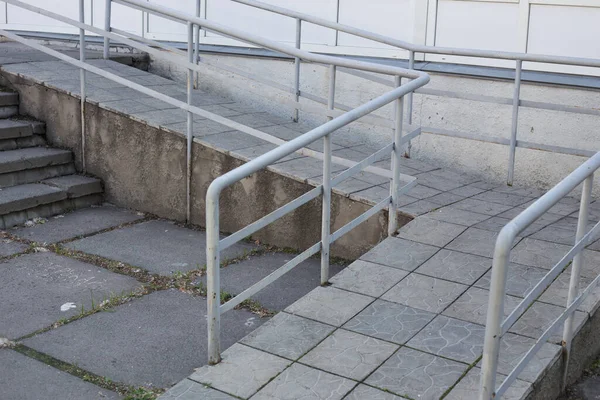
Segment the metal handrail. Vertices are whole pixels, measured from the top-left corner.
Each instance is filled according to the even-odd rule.
[[[231,0],[235,2],[295,19],[298,38],[302,21],[328,28],[405,50],[409,51],[409,69],[414,69],[415,53],[436,54],[515,61],[515,86],[513,98],[509,103],[513,106],[510,139],[499,144],[509,145],[509,153],[507,177],[507,185],[513,185],[516,151],[517,147],[582,156],[591,156],[590,152],[585,149],[578,149],[519,141],[517,137],[519,113],[519,108],[523,106],[545,109],[552,109],[570,112],[587,113],[599,115],[598,110],[576,108],[549,103],[529,102],[525,105],[520,99],[520,93],[523,62],[533,62],[590,67],[600,67],[600,60],[595,59],[512,52],[442,47],[415,44],[368,31],[300,12],[254,0]],[[486,136],[469,134],[454,131],[432,128],[420,127],[426,133],[491,143],[499,143],[498,140]],[[407,104],[407,124],[412,125],[413,96],[409,93]],[[427,89],[422,89],[425,94],[444,95],[439,91],[434,91]],[[299,70],[296,66],[296,90],[298,92]],[[473,100],[478,101],[487,96],[470,96]],[[296,45],[300,48],[300,43],[297,38]],[[410,154],[410,141],[407,148]],[[446,92],[452,95],[457,95],[453,92]],[[483,101],[490,102],[489,97]],[[353,76],[359,74],[350,72]],[[506,104],[503,100],[500,104]]]
[[[578,295],[580,273],[583,263],[582,250],[595,240],[600,232],[600,221],[591,230],[587,231],[588,220],[594,174],[600,167],[600,152],[593,156],[506,225],[500,232],[496,242],[492,270],[482,366],[480,393],[480,400],[489,400],[493,398],[500,398],[525,367],[529,361],[543,345],[558,325],[564,322],[562,346],[563,352],[563,387],[566,382],[571,343],[573,335],[573,316],[577,307],[596,286],[600,280],[599,274],[582,293]],[[510,252],[518,235],[582,183],[583,187],[575,243],[569,251],[542,279],[503,322],[504,301]],[[572,259],[572,265],[566,310],[559,316],[541,336],[515,367],[499,388],[495,386],[500,344],[502,337],[543,291],[545,291],[557,276],[561,273]]]

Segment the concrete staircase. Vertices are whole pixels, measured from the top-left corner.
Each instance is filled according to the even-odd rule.
[[[47,147],[45,136],[45,124],[19,115],[19,98],[17,93],[0,89],[0,143],[0,229],[11,227],[35,218],[41,218],[59,214],[69,210],[85,207],[100,203],[102,199],[102,185],[100,180],[76,174],[71,151]]]

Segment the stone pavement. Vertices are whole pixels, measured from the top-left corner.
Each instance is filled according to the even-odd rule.
[[[345,269],[335,268],[330,286],[317,287],[318,261],[312,259],[256,297],[257,301],[223,315],[224,361],[216,366],[205,366],[205,301],[203,295],[203,232],[109,208],[88,210],[127,214],[125,221],[86,216],[92,223],[78,224],[79,214],[51,220],[47,224],[11,230],[5,252],[20,252],[18,257],[6,259],[4,265],[27,272],[28,258],[57,283],[43,300],[32,295],[31,273],[14,274],[7,308],[40,323],[24,329],[18,321],[10,324],[2,334],[20,342],[14,350],[1,350],[52,361],[57,367],[77,366],[76,376],[93,375],[93,382],[109,389],[106,379],[119,383],[113,388],[130,393],[137,386],[166,388],[189,375],[165,394],[163,399],[342,399],[465,399],[476,396],[493,250],[497,231],[543,193],[535,189],[500,186],[410,159],[402,159],[404,173],[418,178],[418,185],[402,198],[402,211],[416,218]],[[522,234],[512,252],[506,307],[509,312],[573,243],[578,205],[577,198],[567,198]],[[500,381],[565,305],[567,269],[502,339]],[[90,101],[169,131],[183,133],[186,113],[99,78],[90,78]],[[195,105],[285,139],[293,138],[311,128],[211,93],[197,92]],[[250,243],[232,248],[233,264],[223,268],[223,289],[234,294],[269,273],[288,256]],[[195,125],[196,140],[245,161],[273,149],[273,145],[200,118]],[[72,67],[52,61],[5,65],[2,69],[72,94],[78,94],[77,75]],[[549,341],[504,398],[525,399],[534,384],[559,359],[558,335]],[[362,174],[335,190],[356,200],[375,204],[389,194],[389,184],[373,174]],[[93,64],[179,98],[185,98],[185,89],[175,82],[110,61],[96,60]],[[268,168],[307,183],[318,183],[321,172],[320,161],[294,155]],[[335,155],[358,161],[378,150],[347,135],[334,135]],[[582,283],[596,276],[600,267],[599,241],[586,250]],[[599,296],[597,292],[575,314],[578,328],[596,311]],[[75,317],[73,322],[48,325],[62,306],[64,318]],[[31,306],[33,299],[49,306],[47,312]],[[600,203],[593,203],[593,220],[600,218]],[[36,237],[50,244],[38,249]],[[58,234],[71,225],[72,234]],[[267,321],[270,311],[281,311]],[[72,282],[64,292],[62,281]],[[387,159],[377,165],[389,166]]]

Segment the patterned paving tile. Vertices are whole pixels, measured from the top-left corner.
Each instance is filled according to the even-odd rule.
[[[349,292],[331,287],[318,287],[290,306],[286,310],[287,312],[336,326],[340,326],[352,318],[374,300],[373,298]]]
[[[473,199],[500,204],[507,206],[514,207],[519,206],[528,202],[532,200],[532,198],[519,195],[494,191],[489,191],[473,196]]]
[[[512,220],[510,219],[496,216],[484,221],[474,225],[475,228],[487,230],[494,232],[499,232]],[[544,228],[545,225],[539,224],[534,223],[528,227],[519,234],[521,236],[527,236],[535,233]]]
[[[380,390],[361,384],[359,384],[355,389],[344,398],[344,400],[402,400],[402,398],[390,393]]]
[[[452,281],[468,285],[472,284],[476,281],[491,268],[492,263],[492,259],[475,255],[442,249],[415,271],[421,274]]]
[[[430,322],[435,316],[435,314],[387,301],[377,300],[351,320],[344,325],[343,328],[377,338],[400,344],[404,344]]]
[[[473,287],[470,288],[442,313],[444,315],[471,322],[482,325],[486,324],[488,305],[489,291]],[[512,310],[518,305],[520,299],[509,295],[505,296],[504,311],[505,317],[509,315]]]
[[[330,283],[335,287],[375,297],[379,297],[406,276],[409,273],[402,270],[388,267],[372,263],[366,261],[358,260],[330,279]]]
[[[365,378],[378,367],[397,350],[399,346],[357,333],[339,329],[299,360],[299,362],[317,368],[339,375],[356,380],[361,380]]]
[[[411,241],[393,237],[386,239],[366,254],[359,259],[395,268],[402,269],[406,271],[412,271],[418,267],[437,252],[439,248]]]
[[[556,226],[556,224],[552,224],[531,235],[531,238],[536,239],[543,240],[555,243],[563,244],[572,246],[575,242],[576,229],[563,229]]]
[[[453,204],[453,207],[482,214],[493,216],[497,215],[510,209],[512,207],[504,205],[478,200],[471,198],[466,199]]]
[[[518,243],[518,245],[511,251],[510,258],[511,262],[543,268],[550,269],[569,251],[570,247],[568,246],[548,242],[534,239],[527,238]]]
[[[251,396],[262,386],[286,368],[291,362],[282,358],[239,344],[235,344],[221,354],[223,359],[219,364],[212,366],[205,366],[198,369],[190,376],[191,380],[210,386],[217,389],[237,396],[246,398]]]
[[[485,189],[481,189],[473,186],[468,185],[470,186],[465,186],[449,191],[449,193],[456,194],[465,197],[470,197],[486,191]]]
[[[415,399],[428,400],[436,400],[456,382],[467,369],[467,365],[438,357],[415,350],[403,347],[379,368],[366,380],[367,384],[388,390],[394,393]]]
[[[513,186],[503,185],[491,189],[497,192],[507,193],[534,198],[539,198],[546,192],[543,190],[533,188]]]
[[[464,183],[451,180],[446,177],[435,175],[431,172],[427,172],[418,175],[418,183],[422,185],[442,191],[448,191],[465,185]]]
[[[294,364],[252,397],[253,400],[293,400],[300,399],[323,400],[337,400],[342,399],[354,386],[356,383],[348,379],[337,376],[299,364]]]
[[[442,193],[442,191],[438,190],[425,186],[417,184],[415,187],[411,188],[409,192],[407,193],[412,197],[414,197],[418,199],[424,199],[432,197],[438,194]]]
[[[490,215],[481,214],[456,208],[452,206],[448,206],[441,208],[437,209],[427,214],[427,217],[438,220],[461,225],[466,226],[471,226],[490,218]]]
[[[427,200],[433,203],[439,204],[441,206],[446,206],[464,199],[467,197],[465,196],[464,196],[456,194],[449,192],[444,192],[442,193],[437,195],[429,198]]]
[[[419,216],[428,213],[441,207],[440,205],[431,202],[427,200],[419,200],[419,201],[400,207],[400,211],[406,214],[414,216]]]
[[[208,400],[235,400],[235,398],[227,394],[218,391],[202,384],[197,383],[188,379],[185,379],[170,389],[160,397],[160,400],[195,400],[199,399]]]
[[[580,204],[579,200],[572,197],[565,197],[559,201],[556,205],[549,210],[550,213],[564,215],[568,215],[574,212],[579,209]]]
[[[446,248],[466,253],[478,255],[490,258],[493,257],[494,248],[496,243],[497,233],[470,227],[453,241],[445,247]]]
[[[437,355],[470,364],[480,357],[483,351],[483,347],[485,331],[484,326],[439,315],[428,325],[407,343],[407,346]]]
[[[557,277],[557,278],[541,296],[540,295],[539,301],[548,303],[563,307],[567,305],[569,287],[571,272],[571,267],[570,267]],[[600,287],[595,288],[577,309],[593,314],[600,305]],[[585,277],[580,277],[579,282],[579,294],[593,281],[593,279]]]
[[[481,370],[479,368],[475,367],[468,372],[461,380],[443,400],[459,400],[476,399],[479,397],[480,381]],[[503,400],[522,400],[526,399],[528,394],[532,391],[532,385],[526,382],[517,379],[504,394],[502,397]],[[496,382],[497,388],[503,381],[505,376],[498,375]]]
[[[564,307],[555,306],[550,304],[542,303],[536,301],[511,328],[510,332],[533,338],[539,338],[551,325],[560,315],[564,311]],[[576,333],[587,318],[587,314],[576,310],[574,322],[574,330]],[[554,330],[548,341],[559,344],[562,339],[562,332],[563,324],[559,324]]]
[[[413,220],[409,223],[401,228],[398,233],[398,237],[434,246],[443,247],[454,239],[466,229],[464,226],[453,224],[422,216]]]
[[[296,360],[316,345],[331,333],[335,328],[331,326],[297,316],[282,312],[279,313],[266,323],[240,341],[242,343],[255,348],[280,356]]]
[[[548,271],[540,268],[520,265],[518,264],[509,263],[508,268],[506,291],[507,294],[523,298],[529,293],[542,278],[546,275]],[[475,286],[478,287],[489,290],[491,278],[491,271],[488,271],[480,280],[475,283]]]
[[[407,277],[385,294],[382,299],[402,304],[430,312],[439,313],[460,296],[468,287],[459,283],[451,282],[418,274],[414,273]]]

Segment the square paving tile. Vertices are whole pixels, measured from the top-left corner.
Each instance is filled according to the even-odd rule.
[[[0,327],[0,337],[15,339],[49,326],[60,319],[73,317],[81,313],[82,309],[89,311],[94,304],[98,304],[114,295],[128,294],[142,286],[139,282],[132,278],[114,273],[96,266],[49,252],[26,254],[0,263],[0,275],[3,283],[0,298],[0,313],[2,320]]]
[[[453,190],[449,191],[449,193],[456,194],[465,197],[471,197],[478,194],[486,191],[485,189],[481,189],[474,186],[464,186]]]
[[[482,256],[492,259],[496,243],[498,233],[470,227],[453,241],[445,247],[449,249]],[[519,239],[517,237],[516,243]]]
[[[26,239],[40,243],[53,243],[69,239],[74,239],[84,235],[88,235],[106,229],[115,227],[142,219],[144,215],[115,207],[107,206],[77,210],[71,213],[66,214],[49,218],[47,222],[43,224],[39,224],[29,227],[18,227],[11,229],[11,234]]]
[[[366,380],[367,384],[381,388],[388,391],[415,399],[430,400],[436,400],[452,386],[453,386],[467,369],[467,365],[408,348],[403,347],[379,368]]]
[[[290,313],[302,316],[332,325],[341,326],[369,305],[374,299],[374,298],[346,291],[331,287],[318,287],[287,308],[286,311]]]
[[[344,398],[344,400],[402,400],[402,398],[390,393],[361,384],[359,384],[355,389]]]
[[[205,385],[186,379],[185,379],[170,389],[158,398],[161,400],[196,400],[200,399],[205,400],[235,400],[235,398],[229,395],[211,388]]]
[[[179,271],[187,271],[201,268],[206,262],[205,246],[201,245],[206,240],[205,233],[181,227],[166,221],[151,221],[111,231],[69,243],[66,247],[140,267],[154,273],[169,275]],[[238,243],[222,253],[222,260],[243,255],[256,248],[257,246],[244,243]]]
[[[339,329],[303,357],[298,362],[339,375],[356,380],[361,380],[365,378],[378,367],[397,350],[399,346],[357,333]]]
[[[240,341],[242,343],[255,348],[283,357],[295,360],[302,356],[330,334],[335,328],[331,326],[290,314],[280,312],[266,323]]]
[[[506,293],[513,296],[524,298],[547,273],[548,271],[540,268],[521,265],[517,264],[509,263],[508,270],[506,288]],[[491,271],[488,271],[480,280],[475,283],[475,286],[489,290],[491,278]]]
[[[447,400],[460,400],[475,399],[479,397],[480,382],[481,370],[476,367],[469,371],[444,399]],[[531,384],[517,379],[504,394],[502,397],[503,400],[524,400],[532,390]],[[503,382],[505,377],[501,375],[498,375],[496,381],[497,388]]]
[[[568,215],[578,210],[579,210],[580,202],[579,200],[572,197],[565,197],[559,201],[556,205],[549,210],[550,213],[564,215]]]
[[[1,348],[0,353],[0,391],[2,399],[11,400],[31,400],[50,399],[73,400],[114,400],[123,398],[115,393],[101,388],[67,373],[11,350]]]
[[[358,260],[330,279],[330,283],[335,287],[375,297],[379,297],[406,276],[409,272],[372,263],[366,261]]]
[[[190,377],[191,380],[202,383],[235,396],[247,398],[256,393],[259,389],[289,366],[291,362],[282,358],[239,344],[235,344],[222,353],[222,360],[219,364],[212,366],[205,366],[196,370]]]
[[[471,287],[459,298],[443,312],[444,315],[471,322],[485,326],[487,317],[488,307],[489,291],[487,290]],[[504,317],[508,316],[517,306],[521,299],[507,295],[504,304]]]
[[[404,206],[400,207],[400,212],[410,215],[415,216],[419,216],[428,213],[441,207],[441,206],[435,203],[425,200],[420,200],[415,202],[414,202]]]
[[[359,259],[379,264],[408,271],[412,271],[421,265],[437,252],[439,248],[411,241],[393,237],[389,237],[379,244]]]
[[[26,340],[25,345],[101,376],[133,386],[150,385],[158,387],[168,387],[187,377],[198,367],[207,360],[206,337],[198,335],[207,331],[205,312],[207,306],[205,299],[188,295],[177,290],[155,292],[117,307],[112,310],[97,313]],[[226,349],[266,321],[245,310],[232,310],[223,315],[221,321],[222,348]]]
[[[536,301],[521,317],[513,326],[510,330],[510,332],[537,339],[543,334],[560,315],[564,311],[564,307],[561,307]],[[580,311],[576,311],[573,325],[575,334],[579,330],[588,317],[586,313]],[[563,324],[559,324],[554,330],[548,341],[555,343],[560,343],[562,339]]]
[[[274,380],[267,385],[251,399],[256,400],[294,400],[298,399],[325,400],[340,400],[354,387],[355,382],[345,378],[299,364],[294,364],[283,372]]]
[[[427,217],[438,220],[461,225],[466,226],[471,226],[490,218],[490,215],[481,214],[456,208],[452,206],[447,206],[433,211],[427,214]]]
[[[427,200],[434,203],[438,204],[442,206],[446,206],[464,199],[467,197],[449,192],[444,192],[438,195],[428,198]],[[460,189],[454,189],[459,190]]]
[[[571,246],[575,244],[576,229],[563,229],[555,225],[557,224],[552,224],[540,230],[531,236],[532,239],[537,239]]]
[[[440,356],[471,364],[482,354],[485,332],[484,326],[439,315],[420,332],[407,343],[407,346]]]
[[[429,312],[438,313],[442,312],[445,308],[458,298],[468,287],[458,283],[443,280],[414,273],[407,277],[385,294],[382,299],[402,304]]]
[[[427,172],[418,175],[418,183],[422,185],[442,191],[448,191],[465,185],[465,183],[455,181],[438,175],[431,172]]]
[[[411,195],[409,196],[419,199],[424,199],[432,197],[438,194],[442,193],[442,191],[418,184],[409,190],[408,194]]]
[[[453,204],[453,207],[464,210],[492,216],[494,216],[504,212],[512,208],[513,207],[500,204],[479,200],[472,198],[468,198]]]
[[[468,285],[472,284],[489,270],[492,264],[492,259],[475,255],[442,249],[415,271],[421,274],[452,281]]]
[[[343,328],[377,338],[400,344],[404,344],[430,322],[435,316],[435,314],[388,301],[377,300],[351,320],[344,325]]]
[[[473,195],[473,199],[494,203],[501,204],[507,206],[514,207],[519,206],[528,202],[532,200],[532,198],[524,196],[514,194],[497,192],[498,191],[488,191],[474,196]]]
[[[500,232],[511,220],[507,218],[497,217],[492,217],[473,226],[476,228],[487,230],[494,232]],[[545,226],[542,224],[538,224],[534,223],[518,234],[521,236],[527,236],[535,233],[542,229]]]
[[[466,228],[466,227],[437,220],[422,216],[413,220],[399,230],[398,237],[422,243],[439,247],[443,247],[462,233]]]
[[[551,269],[559,260],[565,256],[570,249],[570,246],[563,245],[534,239],[526,238],[511,250],[510,261],[521,264],[538,267],[546,269]]]
[[[571,273],[571,267],[570,267],[559,275],[556,279],[542,295],[540,296],[539,301],[548,303],[563,307],[567,306],[568,295]],[[579,310],[593,314],[600,305],[600,287],[596,287],[578,307]],[[585,277],[580,277],[579,282],[579,294],[593,281],[593,279]]]

